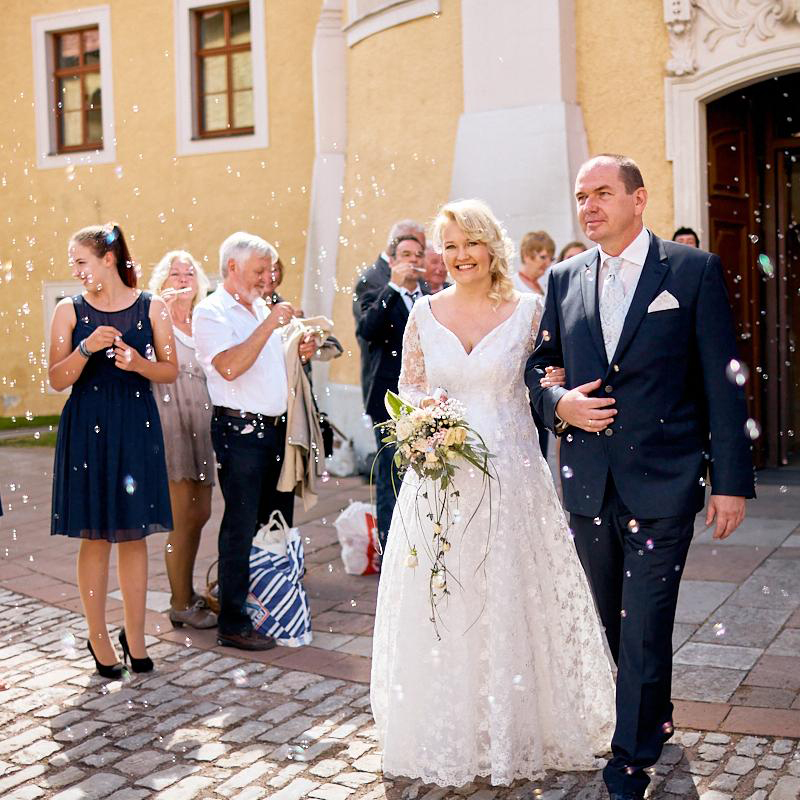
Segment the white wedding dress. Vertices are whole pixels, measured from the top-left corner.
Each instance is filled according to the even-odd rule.
[[[373,644],[371,703],[382,745],[384,773],[455,787],[481,776],[500,786],[519,778],[536,779],[547,770],[587,770],[603,766],[596,756],[608,750],[615,719],[613,678],[599,619],[545,460],[541,455],[523,378],[525,361],[532,351],[542,308],[538,295],[522,295],[514,312],[467,353],[456,336],[435,319],[427,297],[415,303],[405,333],[399,393],[412,403],[439,387],[464,404],[468,423],[483,436],[492,454],[499,480],[491,480],[491,498],[483,495],[482,475],[465,463],[456,473],[460,519],[451,530],[447,566],[457,580],[447,581],[451,594],[437,605],[439,640],[432,624],[429,591],[430,568],[425,543],[431,541],[433,527],[417,476],[409,469],[400,491],[383,560]],[[418,549],[419,567],[407,567],[410,545]]]

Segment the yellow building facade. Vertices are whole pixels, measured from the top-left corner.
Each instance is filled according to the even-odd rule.
[[[218,243],[234,229],[251,230],[276,243],[287,269],[282,293],[307,312],[332,315],[346,355],[318,372],[316,385],[334,421],[367,448],[372,436],[361,420],[358,362],[351,307],[353,282],[383,249],[391,223],[408,216],[428,223],[441,203],[453,197],[478,196],[488,200],[517,241],[526,230],[545,228],[560,245],[579,236],[571,189],[578,166],[591,152],[622,152],[638,160],[650,191],[647,225],[667,238],[678,225],[694,226],[706,247],[731,247],[714,206],[716,176],[724,160],[705,118],[711,104],[746,87],[800,70],[800,13],[794,0],[640,0],[401,0],[115,0],[93,7],[79,7],[67,0],[12,0],[5,5],[4,50],[15,53],[0,88],[5,123],[0,131],[3,265],[0,327],[7,335],[7,354],[0,375],[5,415],[57,412],[64,399],[46,388],[46,313],[58,293],[70,289],[65,249],[70,232],[85,224],[118,220],[145,274],[167,249],[187,248],[216,275]],[[104,140],[102,151],[59,153],[53,124],[56,76],[51,48],[59,33],[95,24],[99,29]],[[204,66],[203,15],[244,7],[249,21],[247,69],[233,72],[228,91],[244,102],[246,130],[203,132],[203,113],[211,120],[220,95],[203,94],[216,79]],[[242,48],[230,22],[231,54]]]

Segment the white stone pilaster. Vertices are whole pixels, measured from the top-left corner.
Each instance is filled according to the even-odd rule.
[[[503,4],[489,0],[462,0],[464,111],[459,122],[451,190],[452,198],[476,196],[488,201],[516,243],[528,229],[546,229],[560,245],[579,236],[573,201],[573,183],[578,168],[589,154],[576,85],[574,0],[504,0]]]

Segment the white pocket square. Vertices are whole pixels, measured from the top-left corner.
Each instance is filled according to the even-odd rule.
[[[646,312],[650,313],[679,308],[679,304],[677,300],[672,294],[665,290],[660,293],[650,304]]]

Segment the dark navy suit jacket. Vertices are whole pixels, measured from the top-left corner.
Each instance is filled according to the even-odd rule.
[[[562,479],[565,509],[590,518],[600,513],[609,471],[622,500],[635,517],[646,519],[694,514],[703,507],[705,478],[709,473],[713,494],[755,497],[750,442],[745,434],[746,408],[743,390],[727,380],[726,367],[737,354],[732,314],[718,256],[687,246],[662,240],[651,234],[650,248],[610,365],[606,357],[598,305],[599,250],[595,247],[568,260],[551,271],[537,345],[525,368],[533,406],[548,427],[555,430],[555,406],[568,389],[602,378],[601,387],[593,396],[614,397],[617,416],[604,432],[590,433],[571,427],[562,432],[561,465],[572,469],[572,477]],[[565,367],[566,386],[542,390],[539,383],[548,365]],[[680,307],[647,313],[650,303],[665,290],[677,300]]]
[[[391,278],[391,269],[381,254],[376,260],[371,268],[366,271],[358,280],[354,288],[353,301],[353,312],[357,330],[363,312],[362,305],[366,305],[365,300],[381,292],[387,285]],[[366,406],[372,364],[369,343],[360,336],[357,331],[357,340],[360,351],[360,376],[363,400]]]
[[[364,381],[365,410],[375,423],[386,421],[389,417],[383,401],[387,390],[398,392],[398,382],[401,370],[403,337],[409,313],[401,294],[386,283],[380,288],[365,291],[360,298],[360,315],[356,328],[357,334],[367,345],[367,360]],[[429,294],[427,286],[420,281],[420,290],[423,295]]]

